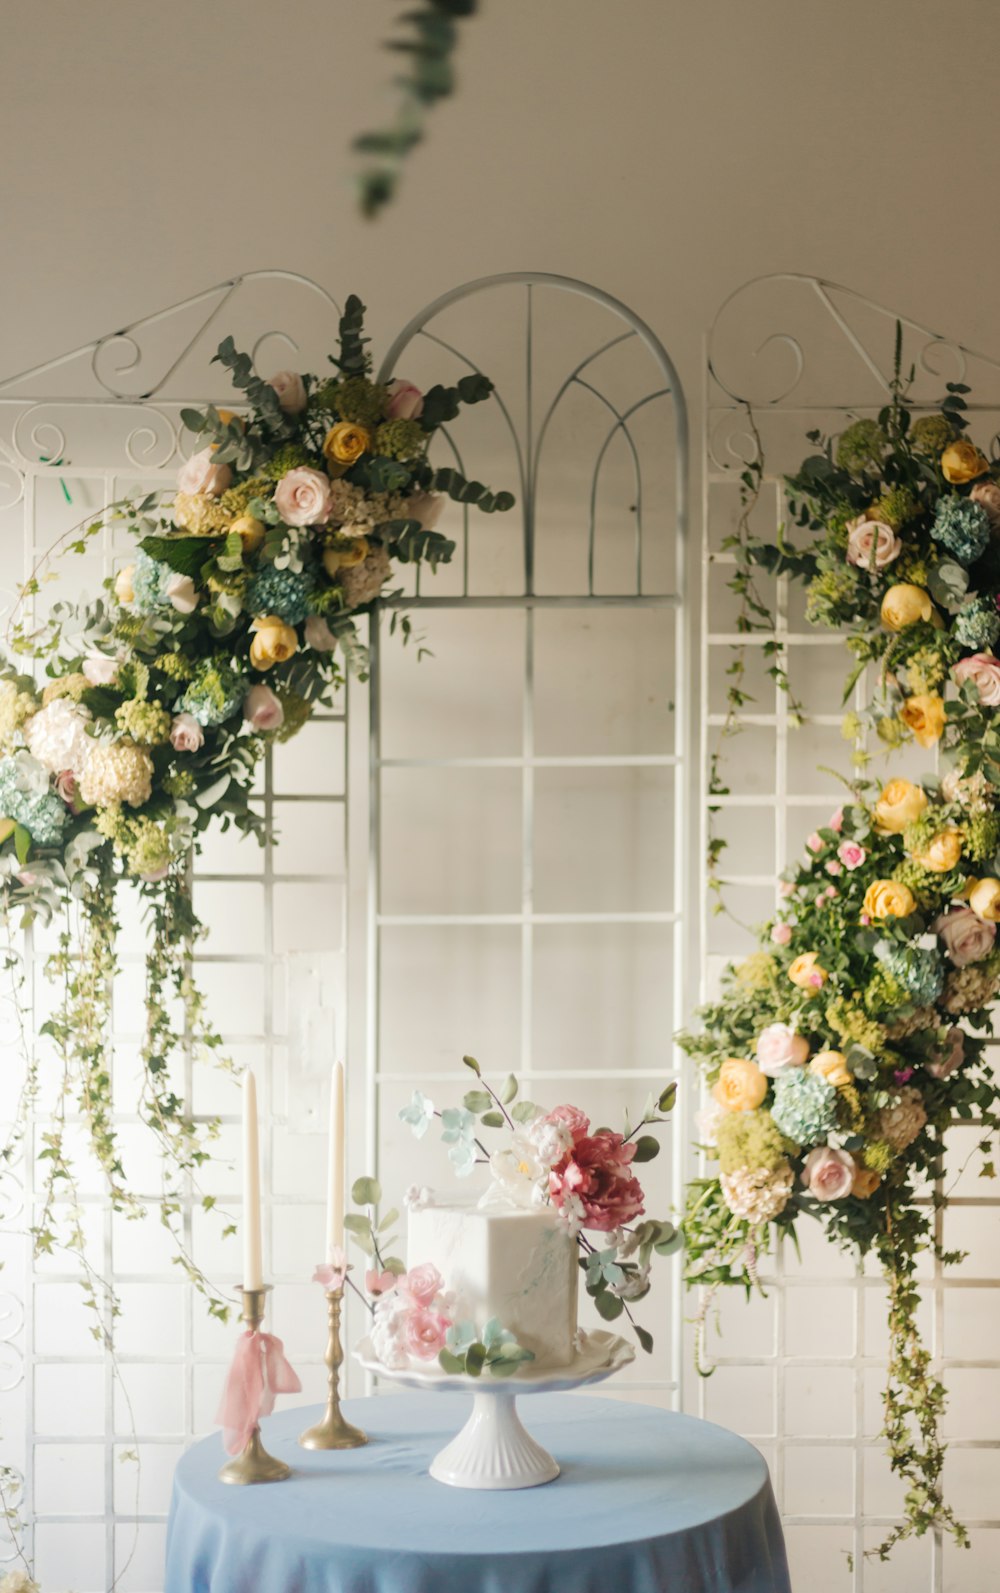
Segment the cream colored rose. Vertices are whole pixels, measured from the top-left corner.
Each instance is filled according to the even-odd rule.
[[[875,804],[874,815],[880,830],[890,833],[900,833],[923,813],[929,801],[923,789],[907,780],[897,778],[888,782]]]
[[[906,917],[915,911],[916,903],[912,893],[906,885],[894,880],[875,880],[868,888],[864,897],[863,912],[871,919],[884,919],[890,917]]]
[[[123,567],[119,570],[115,578],[114,587],[115,593],[119,601],[125,604],[131,604],[134,600],[135,596],[133,584],[135,571],[134,563]]]
[[[985,877],[974,882],[967,898],[969,905],[978,917],[992,923],[1000,922],[1000,879],[993,877]]]
[[[860,516],[847,524],[848,540],[846,556],[848,562],[860,568],[882,570],[895,561],[902,549],[902,543],[891,527],[877,520]]]
[[[989,469],[989,461],[974,444],[965,439],[959,439],[949,444],[940,457],[940,465],[942,473],[947,481],[954,485],[965,484],[985,474]]]
[[[992,480],[977,482],[970,491],[970,499],[981,507],[987,515],[991,528],[995,532],[1000,530],[1000,484]]]
[[[727,1058],[722,1063],[718,1078],[712,1089],[713,1098],[728,1111],[751,1111],[761,1104],[767,1094],[768,1080],[755,1063],[747,1059]]]
[[[298,642],[296,630],[275,616],[261,616],[254,621],[252,627],[254,635],[250,650],[250,661],[256,669],[265,670],[292,657],[297,650]]]
[[[945,723],[944,702],[939,695],[931,693],[920,693],[907,698],[901,707],[899,717],[912,732],[919,745],[925,748],[935,745],[942,735]]]
[[[299,373],[285,370],[278,372],[268,380],[268,384],[272,387],[277,395],[280,407],[286,414],[297,414],[303,412],[307,406],[307,395],[303,380]]]
[[[954,679],[960,685],[970,680],[975,685],[981,706],[1000,707],[1000,661],[991,653],[977,653],[960,660],[953,666],[952,673]]]
[[[177,483],[179,492],[193,496],[202,494],[217,497],[228,488],[232,479],[232,471],[227,463],[216,463],[213,457],[213,448],[206,447],[191,456],[180,469]]]
[[[914,860],[922,867],[931,872],[947,873],[956,867],[961,857],[962,849],[962,834],[957,828],[949,826],[936,834],[924,850],[914,854]]]
[[[827,971],[818,963],[818,952],[806,952],[795,958],[788,968],[788,977],[799,988],[812,991],[821,989],[829,977]]]
[[[899,632],[920,621],[930,620],[935,611],[928,593],[921,587],[908,583],[898,583],[887,590],[882,601],[880,613],[882,624],[891,632]]]
[[[810,1071],[822,1077],[836,1089],[851,1083],[852,1075],[846,1064],[846,1059],[843,1053],[835,1050],[828,1050],[817,1053],[809,1062]]]

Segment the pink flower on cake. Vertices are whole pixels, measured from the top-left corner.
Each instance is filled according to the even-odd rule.
[[[406,1350],[417,1359],[434,1360],[445,1346],[447,1332],[452,1323],[439,1313],[418,1306],[406,1314],[403,1332],[403,1340]]]
[[[826,1146],[816,1146],[805,1158],[802,1175],[803,1182],[812,1194],[822,1202],[842,1199],[850,1194],[856,1170],[853,1158],[845,1151]]]
[[[443,1277],[431,1263],[425,1263],[412,1269],[398,1280],[401,1293],[418,1307],[429,1308],[443,1288]]]
[[[620,1134],[604,1131],[595,1135],[579,1138],[566,1156],[550,1173],[549,1188],[554,1205],[560,1210],[569,1196],[580,1203],[582,1226],[598,1231],[609,1232],[644,1212],[642,1187],[631,1174],[630,1165],[635,1154],[635,1145],[624,1141]]]
[[[421,390],[411,383],[402,379],[396,379],[389,383],[387,390],[386,417],[391,420],[402,419],[406,420],[415,419],[421,415],[424,405],[424,398]]]
[[[802,1066],[809,1058],[809,1044],[803,1036],[795,1032],[788,1024],[777,1022],[766,1027],[759,1035],[757,1041],[757,1065],[764,1074],[774,1078],[788,1067]]]
[[[275,730],[281,726],[284,720],[284,711],[280,700],[266,684],[258,683],[250,688],[244,699],[243,706],[244,722],[260,732],[267,732]]]
[[[173,719],[170,732],[170,742],[175,751],[184,752],[197,752],[204,744],[204,730],[196,718],[190,713],[182,712]]]
[[[275,373],[267,382],[276,393],[281,409],[288,414],[299,414],[307,408],[307,396],[303,379],[299,373],[286,370]]]
[[[582,1139],[588,1134],[590,1126],[590,1119],[579,1109],[574,1106],[566,1104],[556,1107],[546,1115],[546,1120],[555,1123],[564,1123],[569,1130],[574,1143]]]
[[[317,1266],[312,1281],[320,1283],[327,1290],[336,1289],[343,1286],[348,1268],[348,1261],[346,1253],[341,1246],[333,1246],[329,1249],[327,1261]]]
[[[179,492],[191,495],[204,494],[218,497],[229,487],[232,479],[232,472],[229,464],[216,462],[212,448],[207,446],[190,457],[180,469],[177,483]]]
[[[279,482],[274,495],[274,504],[285,523],[290,526],[304,526],[321,524],[329,520],[333,508],[329,479],[322,473],[308,466],[299,466],[289,471]]]
[[[844,867],[850,871],[857,869],[865,862],[867,855],[866,849],[856,842],[852,841],[843,841],[838,848],[837,856]]]
[[[960,906],[949,909],[934,921],[930,928],[942,939],[949,958],[956,967],[962,967],[985,958],[993,948],[996,936],[996,924],[982,920],[970,907]]]
[[[395,1274],[387,1270],[380,1271],[373,1269],[368,1269],[365,1274],[364,1282],[366,1292],[370,1295],[378,1296],[388,1293],[397,1287],[398,1280]]]
[[[975,685],[981,706],[1000,707],[1000,661],[990,653],[977,653],[961,660],[952,667],[953,678],[960,685],[970,680]]]
[[[847,561],[860,568],[882,570],[895,560],[902,550],[902,543],[890,527],[884,523],[861,516],[848,523]]]

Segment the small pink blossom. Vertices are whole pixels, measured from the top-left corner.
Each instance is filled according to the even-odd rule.
[[[871,921],[870,915],[863,913],[860,916],[860,922],[863,927],[867,927],[870,925]]]
[[[843,807],[837,809],[828,822],[828,827],[836,833],[840,833],[843,825],[844,814]]]
[[[407,420],[419,418],[424,406],[424,398],[420,389],[408,381],[401,379],[396,379],[389,383],[387,391],[386,415],[389,420],[402,419]]]
[[[436,1359],[441,1350],[445,1347],[446,1335],[451,1324],[447,1317],[423,1307],[417,1307],[407,1313],[404,1329],[404,1342],[406,1350],[417,1359],[426,1360]]]
[[[311,1281],[320,1283],[326,1290],[333,1290],[343,1286],[348,1268],[348,1257],[341,1246],[331,1246],[328,1252],[327,1261],[318,1265]]]
[[[299,414],[307,408],[307,396],[303,379],[299,373],[286,370],[275,373],[267,382],[274,390],[277,395],[280,407],[286,414]]]
[[[589,1133],[590,1119],[580,1109],[568,1104],[564,1104],[555,1108],[546,1115],[545,1121],[564,1124],[569,1130],[575,1143],[583,1138]]]
[[[417,1306],[423,1308],[429,1308],[443,1288],[444,1281],[439,1271],[431,1263],[425,1263],[412,1269],[400,1278],[399,1285],[401,1292]]]
[[[823,849],[825,843],[817,832],[812,832],[805,842],[807,849],[816,854]]]
[[[366,1292],[370,1295],[378,1296],[388,1293],[396,1288],[398,1279],[395,1274],[387,1270],[380,1271],[373,1269],[368,1269],[365,1274],[364,1283]]]
[[[867,855],[866,849],[856,842],[847,840],[839,845],[837,855],[844,867],[850,871],[857,869],[865,862]]]
[[[839,893],[836,887],[831,885],[826,888],[822,894],[825,899],[829,900],[833,900],[837,898]]]
[[[243,706],[244,721],[257,731],[268,732],[275,730],[282,725],[284,718],[284,711],[280,700],[268,686],[262,683],[258,683],[250,688],[244,699]]]
[[[782,946],[786,946],[790,943],[792,936],[792,931],[791,926],[786,923],[779,922],[773,925],[770,933],[772,942],[777,945]]]
[[[205,494],[219,497],[229,486],[232,479],[232,471],[228,463],[216,463],[213,449],[209,446],[191,456],[180,469],[178,476],[178,491],[192,495]]]
[[[184,752],[197,752],[204,744],[204,729],[191,713],[184,712],[175,716],[172,722],[170,733],[170,742],[175,751]]]
[[[809,983],[816,989],[822,989],[824,982],[824,975],[818,971],[814,971],[809,976]]]
[[[274,504],[286,525],[298,527],[323,524],[329,520],[332,510],[332,500],[329,478],[309,466],[299,466],[289,471],[279,482],[274,494]]]
[[[853,1158],[845,1151],[826,1146],[818,1146],[811,1150],[805,1159],[802,1174],[802,1181],[813,1195],[822,1202],[844,1199],[850,1193],[856,1170]]]
[[[92,654],[84,660],[81,668],[89,683],[93,686],[105,686],[113,684],[117,678],[119,667],[118,660],[109,658],[101,654]]]
[[[913,1077],[914,1069],[911,1067],[904,1068],[895,1070],[893,1075],[894,1081],[897,1085],[901,1086],[907,1083]]]
[[[831,877],[838,877],[842,872],[843,867],[842,862],[832,859],[825,864],[825,870]]]

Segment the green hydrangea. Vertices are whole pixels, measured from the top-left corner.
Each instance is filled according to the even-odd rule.
[[[227,662],[208,659],[200,664],[186,690],[177,703],[177,712],[190,712],[203,727],[219,725],[231,717],[240,709],[245,693],[245,681]]]
[[[903,832],[903,841],[905,850],[909,855],[923,853],[935,838],[946,827],[948,822],[944,812],[939,806],[929,805],[919,817],[906,826]]]
[[[893,879],[909,888],[919,910],[926,912],[936,908],[941,899],[941,876],[928,870],[911,858],[906,858],[897,865],[893,872]]]
[[[866,1015],[864,1011],[852,1005],[843,997],[836,997],[825,1007],[826,1022],[843,1041],[860,1045],[875,1053],[884,1048],[884,1035],[881,1025]]]
[[[979,651],[991,649],[1000,637],[1000,615],[993,600],[986,597],[977,597],[964,604],[955,618],[954,629],[955,639],[963,646]]]
[[[1000,816],[994,813],[986,812],[972,814],[965,819],[959,827],[963,836],[963,849],[972,861],[979,863],[993,858],[1000,845]]]
[[[289,443],[277,451],[274,456],[261,467],[261,472],[266,480],[277,482],[292,469],[315,464],[308,452],[298,444]]]
[[[135,563],[132,582],[135,610],[142,616],[170,606],[166,593],[166,586],[173,572],[168,565],[154,559],[144,551],[140,549]]]
[[[165,744],[169,739],[172,715],[159,703],[131,700],[120,705],[115,713],[116,722],[121,730],[139,745],[154,746]]]
[[[876,1018],[885,1013],[892,1013],[911,1004],[911,999],[907,991],[900,981],[884,967],[877,967],[873,971],[862,997],[864,1007],[869,1015]]]
[[[836,1126],[837,1110],[837,1091],[825,1078],[803,1067],[793,1067],[779,1074],[774,1083],[774,1097],[771,1114],[777,1129],[798,1146],[807,1147],[820,1141]]]
[[[19,731],[30,717],[38,710],[38,704],[33,694],[21,688],[13,681],[5,680],[0,683],[0,747],[9,747],[14,741]]]
[[[221,495],[220,504],[227,514],[235,518],[247,512],[250,503],[257,499],[267,499],[274,490],[274,482],[266,475],[256,475],[232,486]]]
[[[180,652],[170,652],[158,655],[153,662],[153,666],[170,679],[181,682],[189,681],[193,676],[195,667],[192,661]]]
[[[876,722],[876,731],[879,738],[888,748],[895,749],[901,746],[907,739],[909,735],[908,729],[898,717],[892,716],[881,716]]]
[[[171,771],[163,780],[164,790],[171,796],[177,799],[183,799],[191,795],[195,789],[196,783],[193,773],[186,769]]]
[[[770,1113],[764,1110],[727,1113],[718,1126],[717,1135],[717,1152],[721,1172],[729,1174],[745,1168],[775,1171],[784,1162],[786,1154],[785,1142]]]
[[[128,872],[137,878],[160,874],[171,862],[171,848],[169,838],[162,826],[146,816],[140,815],[128,821],[130,832],[124,849]]]
[[[48,789],[35,790],[35,775],[41,770],[40,778],[47,785],[47,777],[42,767],[26,753],[20,752],[0,760],[0,815],[13,820],[27,830],[36,846],[43,847],[59,845],[63,837],[68,817],[67,809],[59,797]]]
[[[914,517],[919,507],[918,501],[913,493],[906,487],[894,487],[886,491],[871,508],[870,517],[888,525],[895,531],[899,531],[906,522]]]
[[[122,854],[129,829],[129,822],[124,813],[121,803],[115,802],[96,810],[93,819],[94,828],[104,837],[113,842],[116,852]]]
[[[945,971],[941,956],[936,948],[924,948],[914,945],[898,945],[880,942],[876,947],[875,954],[889,973],[903,984],[913,1002],[922,1005],[933,1003],[943,990]]]
[[[884,431],[874,419],[859,419],[846,428],[838,440],[836,458],[838,465],[843,469],[853,474],[861,474],[868,470],[878,470],[889,442]]]
[[[263,565],[248,588],[246,598],[248,610],[257,615],[274,615],[289,625],[299,625],[306,617],[310,608],[310,598],[314,584],[313,578],[306,574],[277,568],[273,565]]]
[[[882,1176],[889,1170],[895,1154],[891,1146],[886,1141],[870,1141],[861,1148],[861,1158],[865,1166]]]
[[[806,617],[812,623],[835,627],[852,618],[856,612],[858,589],[858,577],[852,565],[841,568],[822,571],[808,584],[806,600]]]
[[[926,556],[914,547],[905,547],[893,567],[894,580],[924,587],[928,584],[933,566]]]
[[[955,428],[944,414],[921,416],[911,427],[909,435],[911,444],[915,451],[930,456],[937,457],[946,448],[956,435]]]
[[[905,666],[909,685],[912,694],[933,694],[947,677],[948,667],[940,649],[932,644],[919,647],[910,655]]]
[[[964,565],[971,565],[979,558],[989,543],[990,535],[989,519],[981,505],[957,494],[949,494],[939,499],[932,528],[932,536]]]
[[[81,672],[73,672],[47,681],[42,692],[42,703],[46,706],[53,701],[66,698],[74,702],[80,702],[84,693],[90,688],[91,684],[87,677]]]
[[[363,376],[351,376],[338,381],[324,383],[313,396],[312,405],[326,411],[335,412],[341,420],[362,426],[370,430],[375,428],[384,416],[386,395],[385,388],[375,384]]]
[[[425,450],[428,435],[416,420],[397,419],[385,422],[378,427],[375,433],[375,450],[379,455],[404,461],[418,458]]]

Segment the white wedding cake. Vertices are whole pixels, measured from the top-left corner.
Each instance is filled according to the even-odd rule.
[[[533,1369],[566,1366],[574,1357],[577,1332],[577,1246],[551,1209],[522,1209],[475,1205],[425,1194],[420,1201],[410,1204],[408,1211],[407,1264],[410,1269],[428,1264],[436,1268],[454,1299],[453,1317],[474,1321],[479,1329],[494,1317],[534,1356]]]

